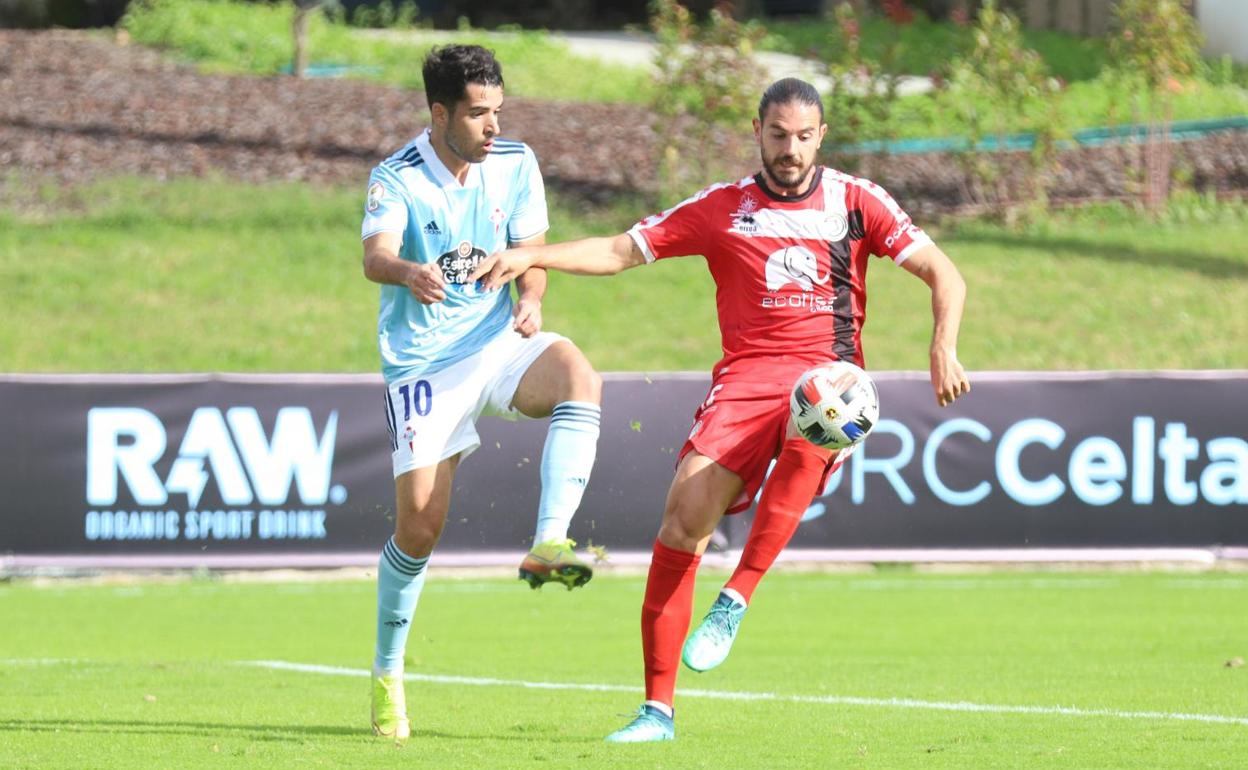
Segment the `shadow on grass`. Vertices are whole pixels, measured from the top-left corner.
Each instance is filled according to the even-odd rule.
[[[336,736],[369,735],[366,730],[341,726],[307,725],[246,725],[208,722],[117,720],[93,719],[89,720],[0,720],[0,731],[156,735],[182,734],[199,737],[212,736],[244,735],[253,740],[279,742],[299,742],[313,735]]]
[[[1155,267],[1169,267],[1193,272],[1215,279],[1248,279],[1248,262],[1196,252],[1110,243],[1068,236],[1016,235],[1004,232],[976,232],[956,231],[950,234],[949,240],[978,244],[1027,249],[1071,252],[1080,257],[1118,263],[1130,263]]]
[[[260,724],[247,725],[209,722],[120,720],[93,719],[89,720],[45,720],[12,719],[0,721],[0,732],[72,733],[118,735],[184,735],[201,738],[210,736],[225,737],[245,737],[250,740],[266,742],[302,742],[313,736],[355,737],[370,740],[376,740],[368,727],[351,727],[334,725]],[[520,735],[507,735],[499,733],[455,733],[424,729],[413,729],[411,741],[420,739],[514,741],[530,742],[539,737],[531,733]],[[602,739],[595,736],[573,736],[541,735],[541,740],[557,743],[596,743]]]

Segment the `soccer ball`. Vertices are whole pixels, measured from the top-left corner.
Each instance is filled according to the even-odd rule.
[[[790,400],[791,419],[798,432],[813,444],[830,449],[841,450],[856,445],[865,439],[879,419],[879,398],[875,383],[864,370],[853,364],[843,361],[836,361],[807,370],[795,383]]]

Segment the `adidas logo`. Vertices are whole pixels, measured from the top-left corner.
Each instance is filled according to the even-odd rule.
[[[407,625],[409,621],[405,618],[385,621],[385,625],[392,628],[401,628]]]
[[[435,220],[430,220],[423,228],[424,233],[428,235],[441,235],[442,233]]]

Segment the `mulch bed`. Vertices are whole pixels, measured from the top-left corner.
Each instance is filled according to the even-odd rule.
[[[422,93],[363,81],[207,75],[137,45],[122,45],[106,37],[73,32],[0,30],[0,172],[38,175],[69,185],[119,173],[152,177],[217,174],[246,181],[292,180],[363,185],[370,167],[408,141],[424,125],[425,103]],[[548,183],[596,202],[620,193],[654,190],[657,179],[655,139],[647,109],[636,105],[555,102],[510,98],[503,115],[505,136],[527,142],[538,155]],[[956,159],[946,153],[865,158],[857,170],[889,188],[902,204],[918,213],[958,210],[974,203]],[[1194,188],[1222,192],[1248,190],[1248,132],[1226,132],[1175,144],[1175,162]],[[1062,154],[1051,196],[1056,201],[1115,198],[1128,194],[1131,171],[1121,147],[1075,149]],[[748,172],[755,159],[743,156],[729,165]]]

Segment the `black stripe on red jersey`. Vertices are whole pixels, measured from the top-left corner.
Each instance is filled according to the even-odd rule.
[[[855,342],[856,332],[852,303],[852,277],[851,264],[852,256],[849,236],[839,241],[829,243],[829,251],[831,258],[831,275],[834,294],[833,314],[834,336],[832,352],[838,359],[857,364],[860,360]]]
[[[848,212],[847,216],[848,228],[848,236],[850,240],[863,240],[866,236],[864,217],[863,213],[861,209],[855,209]]]
[[[820,166],[815,166],[813,173],[813,180],[807,191],[798,196],[785,196],[778,193],[768,186],[764,172],[760,172],[754,175],[753,179],[763,193],[768,197],[776,201],[790,203],[802,202],[814,194],[820,188],[824,169]]]

